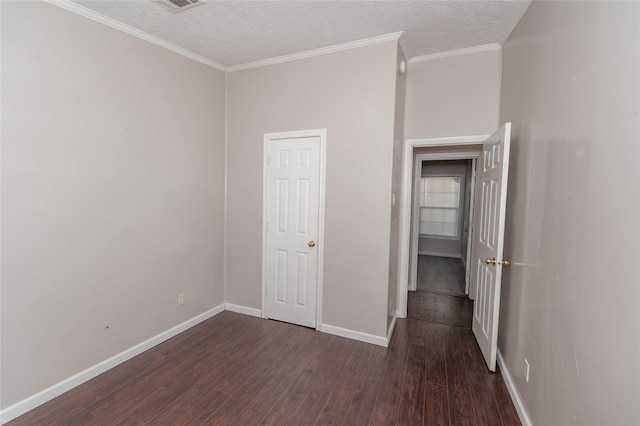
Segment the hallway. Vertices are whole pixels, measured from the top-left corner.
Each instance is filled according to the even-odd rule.
[[[467,328],[471,329],[471,323],[473,303],[465,294],[464,267],[461,259],[419,255],[418,260],[417,291],[409,293],[408,304],[408,317],[427,321],[435,323]]]
[[[471,330],[473,303],[465,294],[464,268],[460,259],[444,258],[419,255],[417,291],[408,292],[408,316],[406,323],[408,334],[412,336],[411,345],[423,345],[427,353],[421,352],[424,358],[416,359],[409,356],[407,363],[407,373],[414,368],[421,372],[419,363],[424,363],[424,386],[425,424],[458,424],[516,425],[520,422],[499,369],[494,373],[489,372]],[[403,329],[400,320],[395,334],[402,335]]]

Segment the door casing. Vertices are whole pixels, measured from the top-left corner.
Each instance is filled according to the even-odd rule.
[[[268,201],[268,165],[269,143],[273,140],[318,137],[320,142],[320,157],[319,174],[320,186],[319,191],[318,234],[317,243],[318,257],[316,311],[316,329],[321,329],[322,322],[323,284],[324,232],[325,210],[326,143],[327,129],[314,129],[309,130],[267,133],[264,134],[263,152],[263,199],[262,208],[263,212],[262,227],[262,318],[267,318],[267,299],[266,295],[267,285],[267,225],[268,213],[267,209]]]
[[[407,294],[409,287],[409,279],[410,251],[412,240],[411,232],[412,210],[412,203],[414,171],[413,165],[414,159],[414,149],[426,147],[454,147],[462,145],[481,145],[491,135],[477,135],[475,136],[445,137],[443,138],[409,139],[405,140],[403,167],[402,206],[401,207],[401,244],[398,256],[398,261],[400,266],[399,281],[397,285],[398,290],[397,299],[398,303],[397,307],[399,319],[407,317]],[[451,156],[451,153],[445,155]]]

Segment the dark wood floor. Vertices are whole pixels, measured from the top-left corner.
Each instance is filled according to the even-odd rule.
[[[461,323],[453,325],[420,319],[428,318],[416,296],[423,292],[411,292],[410,297],[410,318],[398,320],[389,349],[358,342],[293,325],[226,312],[220,314],[159,345],[12,421],[9,425],[192,425],[205,424],[378,425],[513,425],[520,424],[500,373],[488,373],[469,326]],[[442,302],[440,311],[459,309],[456,305]],[[462,322],[463,314],[452,313],[450,317]]]

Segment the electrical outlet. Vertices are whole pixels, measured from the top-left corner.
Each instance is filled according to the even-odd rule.
[[[530,365],[527,359],[525,357],[524,362],[524,369],[523,373],[524,373],[525,382],[529,382],[530,370]]]
[[[180,293],[179,295],[178,293],[178,306],[180,306],[184,304],[184,293]]]

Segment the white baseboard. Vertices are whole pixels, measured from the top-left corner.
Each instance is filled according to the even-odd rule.
[[[221,304],[203,313],[151,338],[107,359],[39,392],[0,411],[0,424],[3,424],[33,409],[79,385],[128,360],[143,352],[212,317],[225,310],[225,305]]]
[[[505,382],[507,388],[515,407],[521,422],[525,426],[532,426],[532,423],[517,389],[509,372],[499,349],[497,352],[497,362]]]
[[[228,303],[225,303],[226,310],[233,312],[240,313],[246,315],[262,318],[262,311],[259,309],[242,306]]]
[[[419,251],[417,255],[423,255],[441,257],[456,258],[460,258],[461,260],[462,256],[459,254],[455,254],[443,252],[420,251]]]
[[[388,337],[378,336],[366,333],[343,328],[326,324],[322,324],[319,330],[326,333],[355,340],[373,344],[385,347],[389,346],[388,345]]]

